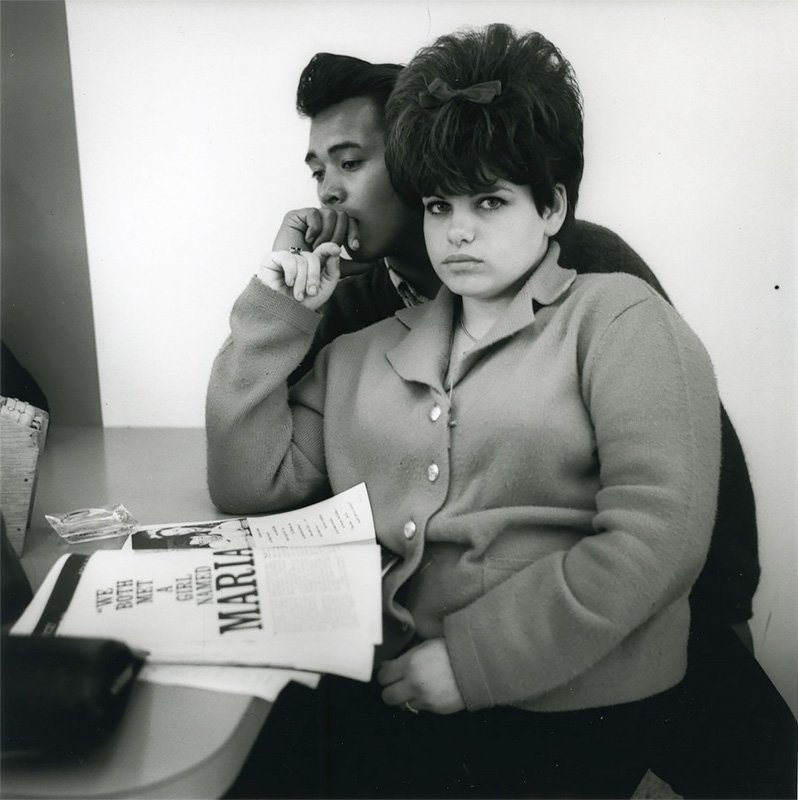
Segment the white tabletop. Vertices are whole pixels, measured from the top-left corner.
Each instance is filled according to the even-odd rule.
[[[36,756],[3,755],[1,777],[3,798],[213,798],[222,796],[235,779],[269,711],[270,703],[252,697],[136,682],[122,722],[107,742],[83,756],[58,760]],[[44,519],[44,513],[58,513],[121,502],[141,524],[220,518],[206,490],[204,432],[200,429],[112,429],[51,427],[40,470],[33,513],[21,561],[35,589],[60,554],[121,547],[121,539],[76,546],[64,545]]]

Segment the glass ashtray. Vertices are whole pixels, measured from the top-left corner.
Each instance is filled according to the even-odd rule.
[[[138,522],[122,504],[94,508],[81,509],[63,514],[45,515],[47,521],[61,538],[68,543],[72,544],[117,537],[126,536],[132,533]]]

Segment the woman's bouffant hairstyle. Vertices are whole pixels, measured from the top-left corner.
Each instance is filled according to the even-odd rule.
[[[537,32],[520,35],[505,24],[494,24],[479,30],[465,30],[441,37],[418,52],[399,76],[387,106],[386,162],[395,190],[409,205],[417,207],[421,197],[437,193],[469,194],[486,190],[497,177],[521,185],[529,185],[539,213],[553,205],[555,184],[560,183],[566,188],[568,209],[564,230],[572,222],[583,170],[583,131],[582,98],[573,69],[554,44]],[[490,99],[476,100],[468,88],[500,81],[500,92]]]
[[[381,118],[390,93],[394,87],[398,75],[402,69],[400,65],[388,63],[376,64],[350,56],[325,53],[316,53],[301,73],[297,90],[296,107],[300,116],[312,118],[332,105],[357,97],[367,97],[374,100]]]

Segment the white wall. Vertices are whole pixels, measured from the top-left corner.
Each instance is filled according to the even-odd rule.
[[[798,708],[796,621],[796,541],[798,468],[796,454],[796,224],[798,60],[792,52],[798,20],[797,4],[760,2],[455,2],[293,2],[66,0],[104,417],[106,426],[201,426],[206,380],[212,359],[226,332],[228,310],[270,244],[285,210],[314,202],[313,187],[303,163],[308,126],[292,109],[297,76],[310,57],[319,50],[348,53],[372,60],[405,62],[422,43],[462,25],[502,21],[541,31],[559,45],[576,69],[585,97],[587,166],[578,216],[613,227],[646,258],[713,356],[723,397],[745,447],[758,501],[763,572],[753,624],[756,653],[795,712]]]

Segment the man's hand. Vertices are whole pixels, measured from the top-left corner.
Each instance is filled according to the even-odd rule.
[[[258,271],[258,278],[270,288],[296,300],[314,312],[324,305],[332,294],[340,277],[340,245],[330,242],[322,244],[312,252],[308,251],[293,253],[286,250],[279,250],[271,253],[265,258]]]
[[[291,247],[297,247],[303,250],[314,250],[323,243],[330,242],[340,245],[345,245],[350,254],[355,255],[360,246],[358,222],[342,211],[324,207],[318,208],[310,208],[295,209],[286,214],[273,245],[273,251],[287,250]]]
[[[438,638],[426,641],[409,650],[397,658],[383,663],[378,672],[377,679],[384,688],[382,698],[387,705],[398,705],[409,703],[414,709],[429,711],[440,714],[449,714],[465,709],[465,704],[457,684],[444,638]]]

